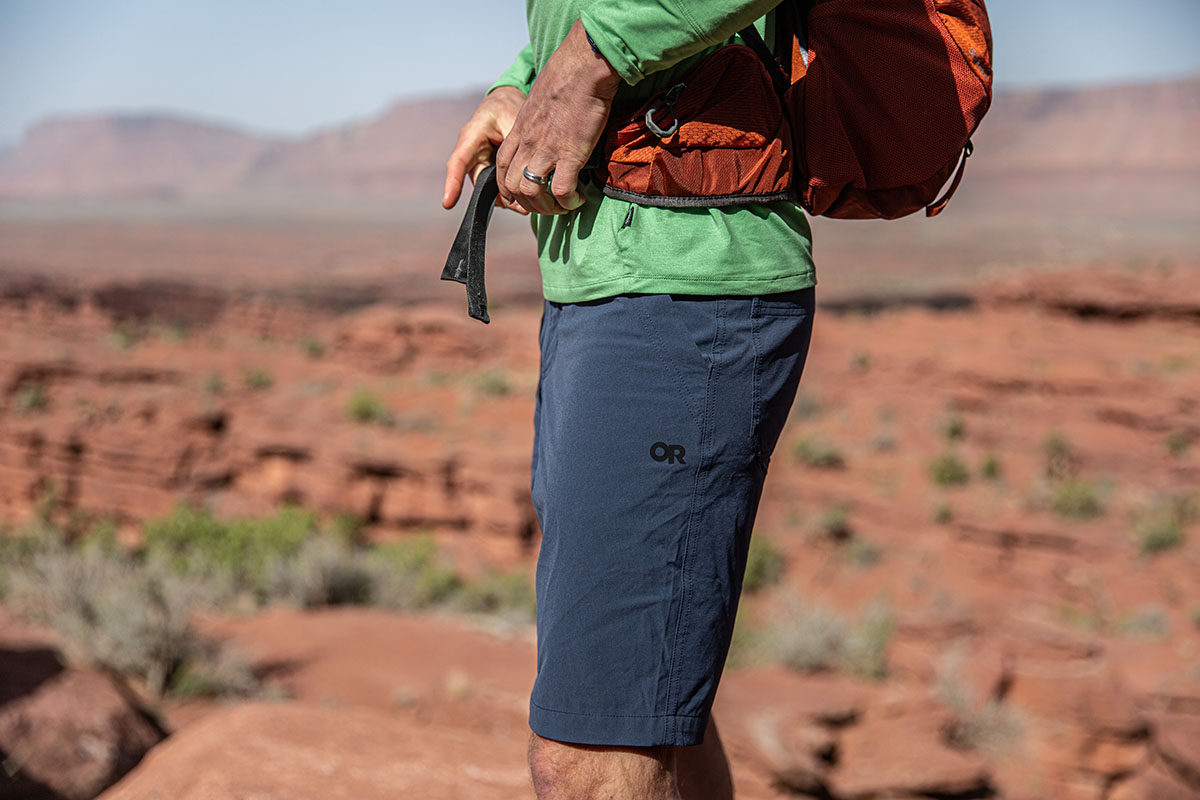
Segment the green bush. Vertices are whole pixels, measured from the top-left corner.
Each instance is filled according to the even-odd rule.
[[[260,597],[266,597],[265,582],[268,566],[273,560],[295,555],[306,538],[315,530],[315,519],[312,514],[293,507],[285,508],[267,518],[220,521],[208,512],[181,505],[169,516],[146,525],[145,532],[146,553],[152,557],[163,557],[177,572],[205,574],[220,571],[229,576],[235,587],[254,591]]]
[[[42,383],[35,381],[26,381],[19,386],[14,396],[14,407],[17,412],[23,415],[28,415],[45,411],[49,408],[49,396],[45,387]]]
[[[1187,527],[1200,516],[1195,495],[1180,495],[1175,497],[1161,498],[1153,503],[1150,508],[1140,514],[1135,530],[1140,552],[1143,556],[1152,556],[1181,546],[1187,539]]]
[[[818,528],[821,536],[836,541],[846,541],[853,535],[853,530],[849,520],[849,509],[843,505],[838,505],[825,509],[818,520]]]
[[[991,454],[986,457],[981,468],[981,474],[986,480],[993,481],[999,480],[1003,475],[1003,467],[1002,463],[997,455]]]
[[[953,510],[950,504],[942,502],[935,509],[933,517],[934,522],[941,525],[948,524],[953,520]]]
[[[533,621],[535,614],[536,604],[535,591],[525,570],[516,569],[506,572],[488,572],[480,577],[462,584],[454,604],[463,611],[497,614],[521,621]]]
[[[932,480],[939,486],[957,486],[969,483],[970,475],[965,463],[956,454],[947,452],[943,454],[930,463],[929,469]]]
[[[475,388],[482,393],[489,396],[503,396],[509,394],[512,388],[506,371],[500,367],[495,367],[480,372],[475,379]]]
[[[1054,489],[1052,500],[1052,509],[1062,517],[1078,520],[1089,520],[1104,515],[1105,509],[1099,486],[1093,481],[1080,478],[1069,478],[1058,484]]]
[[[461,587],[461,582],[452,569],[438,558],[436,544],[431,536],[408,537],[380,545],[371,554],[375,580],[371,602],[387,607],[401,609],[420,609],[447,602],[457,594]]]
[[[364,389],[358,389],[353,392],[347,404],[347,416],[353,421],[360,424],[373,423],[384,425],[394,424],[394,417],[389,408],[372,393]]]
[[[1185,431],[1179,430],[1171,432],[1166,438],[1165,445],[1167,450],[1170,455],[1176,458],[1182,458],[1188,451],[1192,444],[1192,435]]]
[[[940,428],[942,436],[948,441],[954,442],[964,438],[966,431],[966,424],[964,418],[957,414],[951,414],[944,419],[941,423]]]
[[[785,561],[782,551],[770,540],[760,535],[751,537],[742,589],[749,593],[755,593],[779,582],[784,570]]]
[[[311,359],[319,359],[325,354],[325,346],[321,341],[313,337],[303,337],[300,342],[300,346],[305,355]]]
[[[274,383],[273,376],[268,372],[260,368],[252,368],[246,370],[243,374],[243,381],[246,387],[253,391],[262,391],[270,388]]]
[[[1078,469],[1079,458],[1071,442],[1063,434],[1055,432],[1049,435],[1043,442],[1042,449],[1045,465],[1044,470],[1046,477],[1052,480],[1065,480],[1074,476]]]
[[[830,442],[819,439],[805,439],[797,440],[793,447],[793,456],[801,463],[811,468],[820,469],[842,469],[845,465],[845,460],[841,452]]]

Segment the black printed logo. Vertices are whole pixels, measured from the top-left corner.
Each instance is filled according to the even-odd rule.
[[[650,455],[656,462],[661,462],[686,464],[684,459],[685,453],[685,448],[680,445],[671,445],[661,441],[653,444],[650,449]]]

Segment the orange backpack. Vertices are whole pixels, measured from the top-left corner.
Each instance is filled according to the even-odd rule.
[[[716,48],[673,84],[634,109],[615,109],[588,166],[606,195],[654,206],[717,206],[794,199],[812,214],[846,219],[897,218],[924,209],[929,217],[940,213],[957,188],[972,148],[970,138],[991,103],[992,87],[990,27],[984,0],[785,0],[775,9],[775,56],[752,25],[738,33],[744,43]],[[934,199],[952,173],[955,179],[942,199]]]

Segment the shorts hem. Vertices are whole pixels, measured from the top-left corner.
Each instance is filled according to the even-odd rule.
[[[675,746],[701,745],[708,720],[707,716],[658,715],[636,716],[563,712],[544,708],[530,701],[529,724],[532,731],[543,738],[574,744],[609,746],[644,747],[668,745]]]

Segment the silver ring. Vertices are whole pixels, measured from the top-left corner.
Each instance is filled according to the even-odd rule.
[[[540,176],[530,172],[527,168],[523,168],[523,173],[524,177],[533,183],[540,185],[549,184],[554,173],[553,169],[545,176]]]

